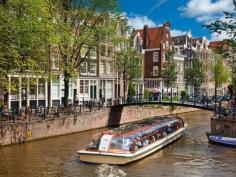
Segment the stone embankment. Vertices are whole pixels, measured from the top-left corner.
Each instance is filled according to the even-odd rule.
[[[235,119],[231,117],[226,118],[224,117],[221,118],[217,117],[212,117],[211,120],[211,134],[216,135],[223,135],[221,136],[236,138],[236,119]]]
[[[39,139],[57,136],[89,130],[107,127],[111,126],[115,126],[135,121],[154,116],[159,116],[166,115],[170,114],[170,107],[135,107],[128,107],[108,108],[88,113],[85,113],[75,116],[60,117],[53,119],[40,120],[28,122],[24,122],[8,123],[0,124],[0,146],[26,142]],[[191,108],[178,108],[172,113],[182,113],[196,111],[199,109]]]

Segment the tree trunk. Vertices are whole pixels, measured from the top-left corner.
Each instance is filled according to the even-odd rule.
[[[66,109],[69,105],[69,88],[70,76],[65,70],[64,72],[64,107],[66,107]]]

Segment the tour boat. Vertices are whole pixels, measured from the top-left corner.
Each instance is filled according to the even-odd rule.
[[[236,138],[226,137],[221,136],[217,135],[212,135],[208,134],[208,138],[209,142],[221,144],[223,145],[227,145],[236,147]]]
[[[153,117],[155,118],[148,119],[130,124],[125,125],[118,128],[113,129],[112,131],[104,132],[100,135],[98,139],[94,140],[90,143],[89,147],[83,150],[77,152],[79,156],[80,161],[92,163],[96,163],[113,164],[120,165],[129,163],[135,161],[144,157],[160,149],[181,137],[187,125],[183,121],[182,119],[175,117]]]

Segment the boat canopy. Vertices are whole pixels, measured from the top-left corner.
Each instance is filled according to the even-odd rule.
[[[162,128],[164,128],[170,126],[170,125],[175,123],[178,122],[178,119],[173,119],[175,120],[168,121],[158,124],[154,125],[147,129],[139,131],[133,134],[129,135],[126,136],[125,134],[124,138],[126,138],[132,140],[132,141],[136,139],[139,139],[146,136],[151,134],[152,133],[157,131]]]
[[[112,136],[110,140],[110,146],[109,150],[111,151],[114,149],[116,153],[119,150],[128,152],[131,151],[132,147],[132,143],[135,141],[139,142],[141,140],[143,141],[140,145],[142,144],[143,146],[145,143],[145,139],[144,142],[142,139],[147,136],[153,133],[158,132],[158,130],[163,129],[168,129],[168,127],[177,122],[180,122],[180,119],[174,118],[166,118],[168,119],[161,120],[157,120],[153,122],[153,120],[150,121],[152,122],[145,121],[147,122],[140,121],[138,125],[133,125],[133,128],[132,125],[132,124],[121,128],[120,131],[124,132],[123,133],[116,135],[109,135]],[[119,128],[115,130],[116,133],[119,132]],[[135,127],[139,126],[137,127],[140,127],[136,129],[132,129]],[[126,130],[128,129],[129,131]]]

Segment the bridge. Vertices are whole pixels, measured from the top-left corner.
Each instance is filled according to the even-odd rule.
[[[225,99],[221,98],[213,97],[210,98],[205,96],[205,97],[201,95],[194,95],[196,96],[191,95],[187,95],[185,99],[182,98],[177,96],[171,95],[167,96],[169,97],[163,96],[159,96],[155,99],[145,99],[142,97],[134,97],[126,99],[122,98],[115,99],[110,101],[110,107],[114,108],[118,107],[133,106],[154,105],[173,106],[177,106],[190,107],[209,111],[213,111],[221,116],[221,115],[228,116],[232,115],[235,116],[236,112],[235,104],[232,104],[231,100],[229,99]]]

